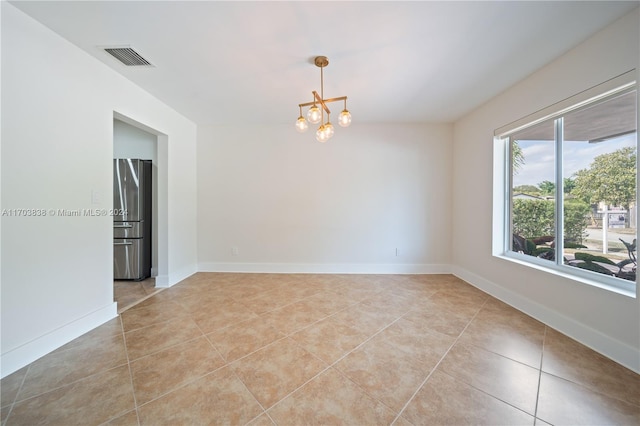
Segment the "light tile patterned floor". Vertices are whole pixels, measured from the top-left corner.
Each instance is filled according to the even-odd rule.
[[[114,281],[114,301],[118,302],[118,311],[119,313],[138,303],[138,302],[161,290],[155,288],[155,278],[148,278],[142,281],[122,280],[118,280]]]
[[[2,425],[182,425],[211,424],[294,425],[311,424],[394,425],[477,424],[534,425],[558,424],[640,425],[640,376],[491,297],[451,275],[323,275],[198,273],[173,287],[160,292],[124,312],[120,316],[11,375],[1,381]]]

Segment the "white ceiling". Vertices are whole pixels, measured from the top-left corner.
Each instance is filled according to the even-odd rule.
[[[312,64],[316,55],[326,55],[331,63],[324,69],[325,97],[347,96],[354,122],[452,122],[546,64],[640,4],[640,1],[448,2],[324,2],[104,1],[11,1],[14,5],[126,77],[198,124],[233,124],[294,123],[299,113],[298,104],[312,100],[311,90],[320,90],[320,69]],[[130,45],[156,66],[152,68],[128,68],[103,51],[101,47]],[[333,112],[339,112],[341,104],[331,104]]]

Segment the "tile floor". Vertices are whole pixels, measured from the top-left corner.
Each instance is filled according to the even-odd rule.
[[[150,278],[140,281],[118,280],[114,281],[114,301],[118,303],[118,312],[120,313],[160,290],[155,288],[155,278]]]
[[[206,424],[297,425],[307,424],[400,425],[470,424],[541,425],[640,425],[640,376],[491,297],[451,275],[303,275],[198,273],[173,287],[160,292],[124,312],[120,316],[0,381],[2,425],[191,425]]]

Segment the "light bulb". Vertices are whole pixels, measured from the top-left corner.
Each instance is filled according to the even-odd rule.
[[[350,112],[346,109],[345,109],[340,113],[338,122],[341,127],[348,127],[351,123],[351,116]]]
[[[328,132],[326,130],[325,125],[321,125],[318,129],[316,133],[316,138],[319,142],[323,143],[327,141],[329,138]]]
[[[334,126],[329,122],[327,122],[324,127],[325,127],[325,131],[328,135],[328,138],[331,138],[334,134]]]
[[[313,105],[309,110],[307,115],[307,119],[308,119],[310,123],[315,124],[319,123],[321,119],[321,112],[319,108],[315,105]]]
[[[297,120],[295,126],[296,126],[296,130],[300,133],[304,133],[308,129],[308,125],[307,122],[303,116],[300,116]]]

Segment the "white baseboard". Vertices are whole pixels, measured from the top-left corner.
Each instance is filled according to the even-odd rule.
[[[179,271],[175,271],[169,275],[169,278],[167,286],[168,287],[172,286],[187,278],[197,272],[197,266],[193,264],[193,266],[180,269]]]
[[[575,320],[535,302],[481,277],[455,265],[452,269],[453,274],[476,287],[536,319],[620,364],[640,374],[640,350],[610,337]]]
[[[347,274],[349,273],[358,274],[446,274],[451,273],[451,267],[447,264],[321,264],[275,263],[221,263],[205,262],[198,265],[198,272],[228,272],[251,273],[333,273]]]
[[[190,267],[188,268],[184,268],[177,272],[172,273],[169,275],[159,275],[155,277],[155,288],[168,288],[176,284],[192,275],[197,272],[196,267]]]
[[[158,275],[156,276],[155,277],[155,287],[158,288],[165,288],[170,287],[169,282],[169,276],[167,275]]]
[[[114,302],[104,307],[29,342],[3,353],[0,358],[0,377],[3,378],[78,337],[114,318],[117,316],[117,304]]]

